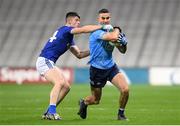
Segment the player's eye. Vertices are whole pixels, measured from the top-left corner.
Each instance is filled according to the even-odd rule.
[[[81,21],[78,19],[76,19],[76,21]]]
[[[111,18],[109,17],[101,17],[102,20],[108,19],[107,20]]]

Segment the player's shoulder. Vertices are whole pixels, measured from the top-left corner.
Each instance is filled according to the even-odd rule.
[[[93,32],[90,34],[90,38],[95,39],[101,39],[102,37],[106,32],[106,31],[99,29],[101,30],[97,30]]]
[[[70,26],[62,26],[58,28],[58,31],[65,32],[69,32],[74,28]]]
[[[69,26],[62,26],[57,29],[62,30],[70,30],[74,28],[75,27]]]
[[[91,35],[96,35],[100,34],[105,33],[105,31],[100,29],[92,32],[91,31]]]

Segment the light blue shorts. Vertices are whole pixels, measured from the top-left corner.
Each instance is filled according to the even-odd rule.
[[[36,68],[40,75],[44,75],[46,71],[47,72],[50,68],[51,69],[55,67],[55,63],[52,61],[43,57],[38,57],[37,61],[36,62]]]

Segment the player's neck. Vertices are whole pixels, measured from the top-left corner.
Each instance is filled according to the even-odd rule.
[[[65,26],[73,26],[71,24],[67,23],[66,22]]]

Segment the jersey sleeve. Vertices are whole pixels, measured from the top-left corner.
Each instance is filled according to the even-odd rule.
[[[67,27],[67,31],[70,35],[71,34],[71,30],[75,27]]]
[[[73,39],[70,44],[70,46],[74,46],[75,44],[74,40]]]

